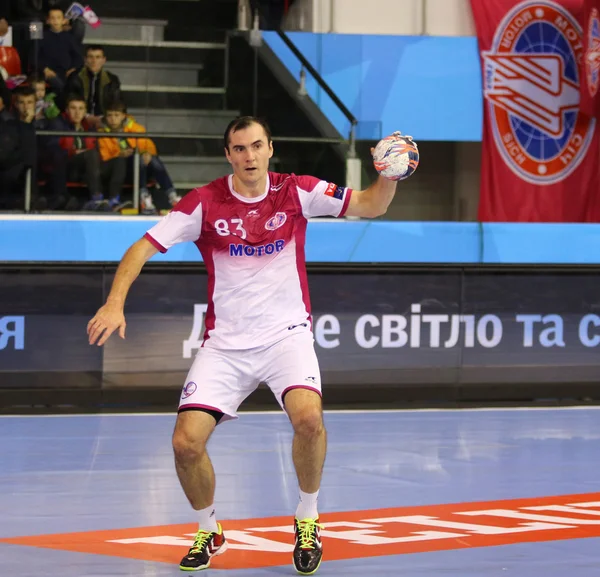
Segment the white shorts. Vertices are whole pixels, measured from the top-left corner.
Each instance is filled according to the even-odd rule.
[[[284,397],[291,389],[300,388],[312,390],[321,395],[321,382],[319,366],[314,347],[313,333],[303,332],[287,337],[276,343],[246,350],[225,350],[206,347],[200,348],[190,369],[180,399],[179,410],[204,409],[222,412],[223,416],[220,422],[237,418],[237,411],[242,402],[263,382],[267,384],[284,410]]]

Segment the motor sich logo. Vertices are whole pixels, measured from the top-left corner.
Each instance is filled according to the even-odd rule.
[[[491,124],[497,148],[509,168],[523,180],[533,184],[550,185],[560,182],[573,172],[585,156],[594,133],[595,121],[579,113],[580,93],[579,63],[584,57],[583,31],[580,25],[564,7],[549,1],[526,1],[515,6],[497,27],[491,50],[483,53],[484,95],[489,107]]]
[[[597,95],[600,82],[600,15],[597,9],[593,8],[589,16],[587,34],[588,36],[587,41],[588,49],[585,56],[585,67],[587,78],[587,82],[589,94],[593,98]]]

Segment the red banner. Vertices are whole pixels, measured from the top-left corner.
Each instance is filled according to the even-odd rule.
[[[600,117],[600,0],[584,0],[582,15],[582,20],[584,39],[584,57],[580,64],[581,80],[581,97],[580,110],[588,116],[596,118]]]
[[[585,57],[583,21],[585,0],[562,0],[558,2],[547,0],[471,0],[481,54],[484,97],[484,124],[481,190],[479,214],[480,221],[523,222],[600,222],[600,151],[595,119],[580,110],[584,82],[582,63]]]

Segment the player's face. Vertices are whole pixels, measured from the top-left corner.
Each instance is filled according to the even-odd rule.
[[[273,154],[272,142],[270,144],[262,125],[254,123],[248,127],[231,133],[229,139],[229,150],[225,150],[226,156],[232,167],[235,175],[242,183],[250,185],[254,184],[265,178],[269,167],[269,161]]]

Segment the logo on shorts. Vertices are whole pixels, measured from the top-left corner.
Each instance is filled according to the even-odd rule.
[[[188,382],[184,387],[183,389],[182,396],[183,399],[187,398],[190,396],[197,390],[197,386],[195,382]]]
[[[277,212],[274,216],[265,223],[265,229],[270,230],[275,230],[281,227],[287,221],[287,216],[285,212]]]
[[[508,167],[524,181],[535,184],[550,185],[562,181],[573,172],[586,155],[594,132],[595,121],[579,113],[580,97],[580,73],[578,63],[584,59],[583,31],[576,19],[563,6],[548,0],[527,0],[514,7],[497,27],[490,51],[483,53],[484,94],[489,108],[491,125],[497,149]]]
[[[310,376],[305,378],[305,381],[310,382],[316,385],[317,381],[316,377]]]
[[[600,17],[597,9],[593,8],[589,17],[587,34],[588,48],[585,57],[585,64],[589,93],[592,98],[596,97],[600,83]]]

